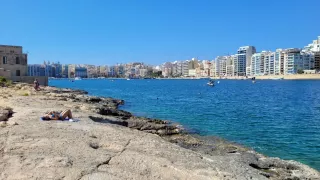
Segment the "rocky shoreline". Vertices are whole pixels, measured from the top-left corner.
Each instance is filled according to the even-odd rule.
[[[5,161],[0,163],[0,179],[47,179],[48,175],[54,176],[50,179],[109,179],[105,177],[125,179],[320,179],[320,172],[298,162],[267,157],[243,146],[217,138],[210,138],[206,139],[188,134],[181,126],[162,120],[134,116],[129,112],[117,109],[124,104],[123,100],[93,96],[89,96],[87,92],[79,90],[63,89],[52,87],[42,87],[42,91],[34,92],[29,84],[15,84],[11,87],[1,89],[0,113],[1,126],[0,147],[0,155]],[[32,141],[41,137],[42,130],[60,131],[60,125],[65,127],[64,132],[71,136],[79,132],[73,129],[91,129],[89,133],[85,130],[83,135],[78,135],[84,139],[89,139],[88,147],[100,152],[89,158],[89,154],[78,152],[93,162],[85,162],[86,168],[82,169],[72,164],[78,159],[68,160],[64,157],[74,157],[74,154],[64,154],[62,160],[50,159],[45,161],[45,165],[63,174],[63,178],[50,174],[41,172],[28,176],[17,176],[16,171],[36,171],[44,167],[40,166],[36,155],[28,162],[33,167],[21,167],[17,169],[11,161],[16,158],[16,154],[23,154],[24,158],[29,156],[21,147],[18,141],[18,147],[8,147],[16,145],[15,143],[8,145],[8,139],[22,132],[21,127],[25,128],[35,136]],[[55,122],[39,122],[40,111],[44,112],[50,108],[70,108],[79,119],[80,123],[51,125]],[[132,147],[131,151],[140,154],[158,152],[154,155],[136,159],[122,155],[125,150],[130,148],[131,142],[139,143],[139,139],[150,138],[146,140],[141,140],[142,146]],[[106,145],[93,141],[99,137],[95,134],[101,134],[101,139],[110,138],[102,136],[109,130],[116,133],[123,132],[107,141],[114,141],[114,144],[108,144],[109,149],[100,150]],[[130,171],[126,176],[117,174],[115,169],[120,167],[131,169],[121,162],[117,162],[116,157],[128,163],[142,161],[135,166],[142,166]],[[171,156],[175,156],[178,163],[173,162],[160,168],[152,165],[165,159],[169,161]],[[107,161],[100,162],[90,169],[91,163],[96,161],[97,157],[101,157],[101,153],[108,153]],[[119,138],[127,138],[133,134],[135,138],[129,140],[121,146],[122,140],[118,142]],[[25,115],[18,112],[32,113],[28,122],[21,120]],[[142,162],[144,158],[152,159],[152,163],[144,168],[146,162]],[[56,166],[61,160],[66,170],[60,170]],[[75,139],[67,136],[68,141],[82,143]],[[56,147],[54,143],[55,148],[65,150],[65,144]],[[170,154],[168,150],[173,148],[176,152]],[[172,172],[173,176],[167,176],[166,172]],[[39,127],[34,127],[30,122],[34,122]],[[96,129],[102,129],[98,133],[94,133]],[[198,174],[189,172],[199,170]],[[23,136],[30,136],[26,132]],[[113,152],[114,148],[120,151]],[[195,156],[199,159],[190,158]],[[45,152],[50,150],[44,148]],[[24,161],[20,159],[15,162]],[[70,172],[75,174],[69,176]],[[163,148],[161,144],[166,144]],[[14,151],[18,148],[18,153]],[[185,157],[186,162],[182,162]],[[10,166],[11,170],[6,168]],[[130,131],[126,128],[133,129]],[[163,143],[166,141],[171,143]],[[79,151],[83,151],[80,147]]]

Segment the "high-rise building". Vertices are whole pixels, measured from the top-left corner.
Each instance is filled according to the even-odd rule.
[[[234,72],[236,76],[245,76],[247,71],[247,66],[248,68],[248,72],[250,72],[251,58],[254,53],[256,53],[256,48],[253,46],[244,46],[239,48],[237,53],[234,57]]]

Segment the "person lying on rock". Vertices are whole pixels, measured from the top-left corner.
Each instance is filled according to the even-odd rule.
[[[60,112],[54,111],[52,111],[48,113],[43,116],[42,117],[43,120],[65,120],[67,118],[70,120],[68,121],[72,121],[72,114],[70,109],[65,110]]]

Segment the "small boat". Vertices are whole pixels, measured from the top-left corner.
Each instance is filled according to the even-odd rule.
[[[209,86],[214,86],[214,82],[215,81],[211,80],[206,84]]]
[[[75,77],[74,81],[75,80],[82,80],[81,77]]]
[[[272,80],[283,80],[285,78],[281,77],[283,78],[269,78]]]
[[[131,80],[129,78],[126,80]]]

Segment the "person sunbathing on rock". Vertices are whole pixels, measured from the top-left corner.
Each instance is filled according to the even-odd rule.
[[[68,121],[72,121],[73,116],[72,115],[71,110],[68,109],[61,112],[53,111],[52,111],[48,113],[43,116],[42,117],[43,120],[65,120],[67,118],[70,120]]]

